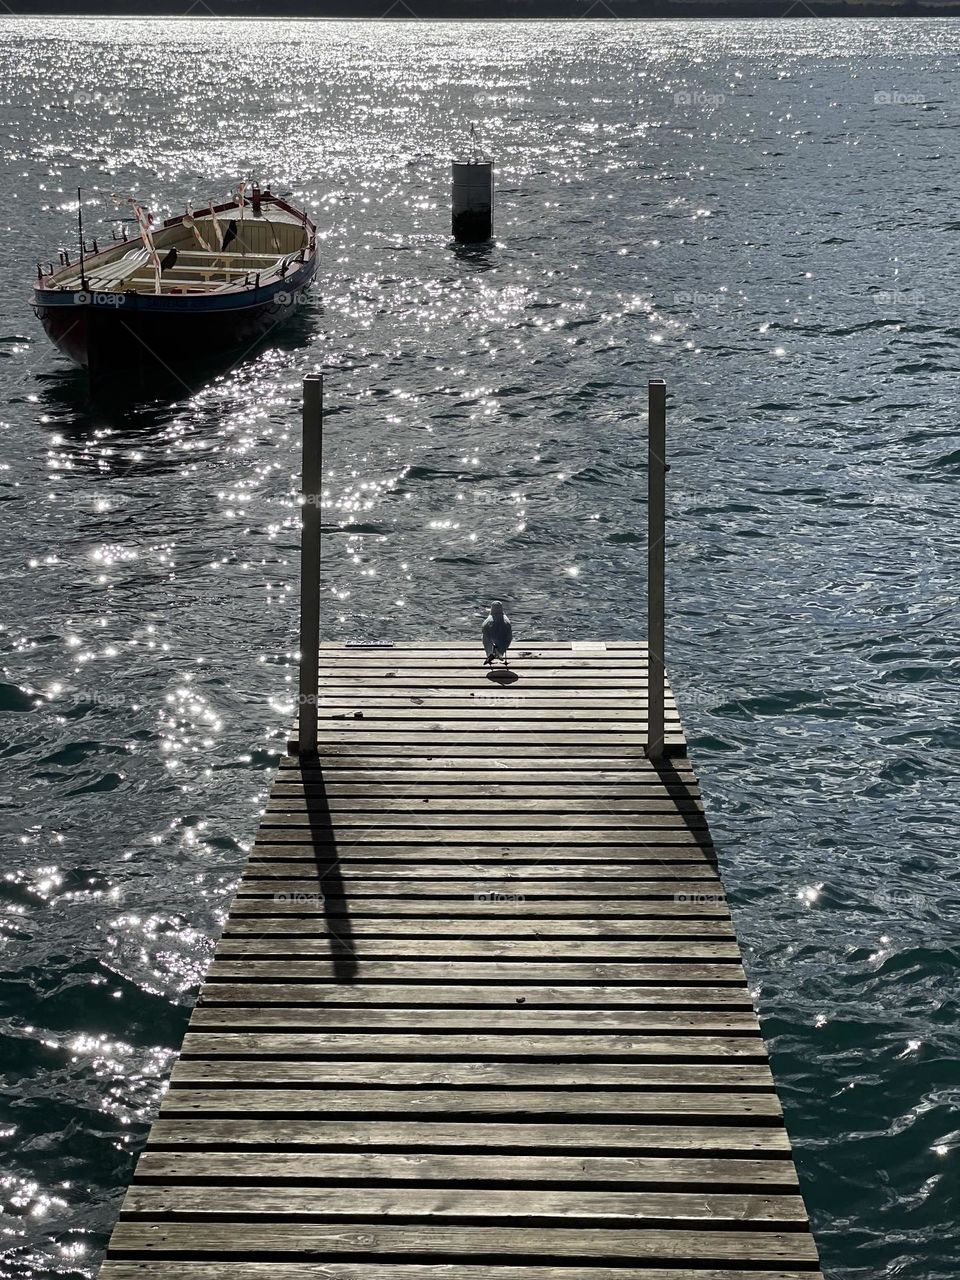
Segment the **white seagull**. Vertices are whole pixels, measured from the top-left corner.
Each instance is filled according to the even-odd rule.
[[[482,640],[486,655],[485,665],[492,665],[495,659],[502,660],[507,667],[507,651],[512,641],[512,627],[509,619],[504,613],[503,604],[495,600],[490,607],[490,612],[483,624],[482,633]]]

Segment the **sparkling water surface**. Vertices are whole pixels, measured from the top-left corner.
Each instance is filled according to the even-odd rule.
[[[328,371],[323,626],[327,639],[474,640],[489,598],[504,599],[520,640],[642,636],[644,628],[645,380],[663,375],[670,385],[668,653],[828,1278],[943,1280],[956,1275],[960,1214],[956,827],[960,432],[957,404],[960,215],[957,211],[959,24],[954,21],[410,24],[5,20],[0,27],[2,162],[0,372],[2,878],[4,1277],[93,1276],[249,846],[288,724],[295,670],[299,379],[308,370]],[[323,236],[319,287],[293,324],[239,364],[163,396],[90,403],[83,381],[49,345],[30,309],[31,272],[73,242],[78,184],[89,235],[109,236],[115,196],[137,195],[163,215],[256,177],[312,209]],[[458,250],[449,238],[448,158],[477,120],[498,165],[496,243]]]

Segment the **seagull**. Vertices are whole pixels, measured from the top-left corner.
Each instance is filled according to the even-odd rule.
[[[495,600],[490,607],[490,612],[483,624],[482,633],[482,640],[486,654],[485,665],[492,665],[495,659],[500,659],[507,666],[507,651],[512,641],[512,627],[509,619],[504,613],[503,604]]]

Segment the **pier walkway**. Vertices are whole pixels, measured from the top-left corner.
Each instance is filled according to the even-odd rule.
[[[508,670],[486,674],[480,647],[323,648],[320,653],[319,758],[284,759],[160,1112],[122,1207],[100,1280],[816,1280],[819,1267],[764,1046],[750,1000],[698,788],[670,692],[666,700],[666,759],[646,759],[646,650],[639,645],[519,646]]]

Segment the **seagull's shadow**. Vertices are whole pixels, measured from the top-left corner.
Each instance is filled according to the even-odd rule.
[[[519,680],[519,676],[515,671],[505,668],[494,670],[490,670],[486,675],[486,679],[501,686],[507,686]]]

